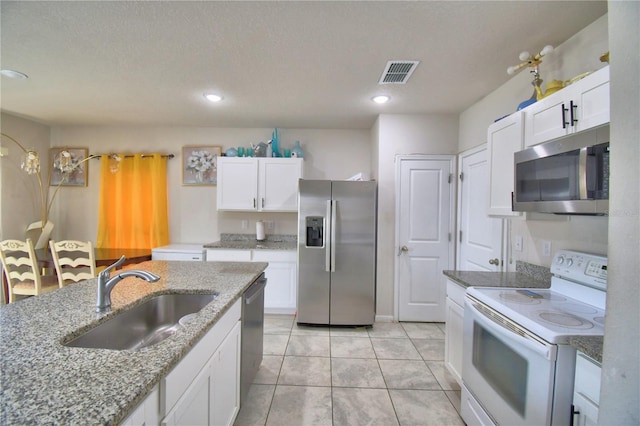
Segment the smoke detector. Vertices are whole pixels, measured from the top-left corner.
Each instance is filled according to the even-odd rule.
[[[379,81],[379,84],[405,84],[419,63],[421,61],[388,61]]]

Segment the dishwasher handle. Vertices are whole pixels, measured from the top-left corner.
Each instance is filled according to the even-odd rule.
[[[263,276],[255,281],[251,285],[245,292],[243,297],[246,305],[248,305],[254,302],[258,298],[259,298],[266,285],[267,279]]]

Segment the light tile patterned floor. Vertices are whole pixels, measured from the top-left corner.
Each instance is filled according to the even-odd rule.
[[[388,425],[465,425],[459,416],[460,388],[444,366],[444,323],[377,323],[371,328],[340,328],[297,326],[292,315],[267,315],[265,319],[264,360],[249,393],[249,402],[240,410],[235,426],[275,425],[279,426],[326,425],[331,426]]]

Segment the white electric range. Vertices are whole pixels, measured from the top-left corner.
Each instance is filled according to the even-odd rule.
[[[515,425],[537,424],[569,425],[571,420],[571,404],[575,366],[575,349],[568,344],[571,336],[603,336],[606,298],[607,258],[599,255],[562,250],[555,255],[551,268],[552,276],[550,289],[484,288],[468,288],[465,302],[462,415],[467,424],[506,424]]]

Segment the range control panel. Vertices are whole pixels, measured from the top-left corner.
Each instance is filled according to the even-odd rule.
[[[573,281],[583,283],[606,291],[607,279],[607,258],[603,256],[589,253],[585,253],[567,250],[560,250],[555,255],[550,269],[552,274]]]

